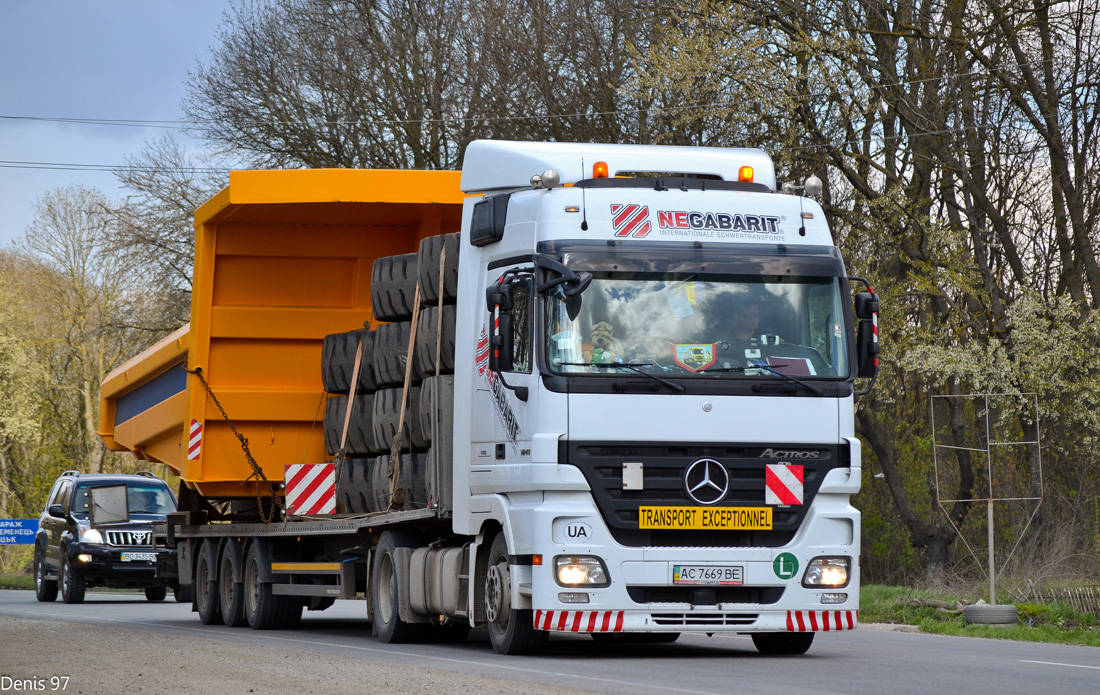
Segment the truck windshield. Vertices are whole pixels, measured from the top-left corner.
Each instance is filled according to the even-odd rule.
[[[591,286],[578,298],[567,299],[553,292],[545,299],[548,368],[555,373],[618,377],[640,369],[652,374],[730,378],[760,377],[778,372],[802,379],[847,377],[849,367],[841,287],[836,277],[785,277],[689,273],[597,272]]]

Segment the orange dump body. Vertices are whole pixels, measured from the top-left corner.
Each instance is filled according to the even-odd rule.
[[[198,378],[183,370],[199,368],[238,432],[247,438],[250,450],[269,481],[283,481],[285,464],[327,461],[322,425],[325,398],[321,380],[321,354],[324,335],[356,329],[372,319],[370,284],[373,261],[379,257],[416,251],[424,237],[459,231],[463,196],[459,188],[460,172],[346,170],[232,171],[229,185],[196,212],[196,250],[190,323],[110,374],[101,387],[100,435],[111,451],[132,451],[138,458],[165,463],[191,487],[207,498],[249,497],[258,494],[252,470],[234,433]]]

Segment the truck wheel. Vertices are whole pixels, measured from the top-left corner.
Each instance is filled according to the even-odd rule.
[[[809,632],[802,633],[753,633],[751,637],[756,648],[761,654],[770,655],[798,655],[805,654],[812,644],[815,633]]]
[[[178,583],[173,586],[173,594],[175,602],[180,603],[192,603],[194,594],[193,590],[193,586],[189,585],[185,586]]]
[[[382,321],[406,321],[411,319],[417,283],[417,253],[384,257],[376,260],[372,269],[371,294],[374,319]]]
[[[195,604],[202,624],[209,625],[221,622],[221,616],[218,593],[218,581],[209,579],[212,568],[216,567],[216,545],[212,542],[208,541],[203,543],[197,557],[194,576]]]
[[[246,624],[246,620],[244,612],[244,594],[243,585],[234,581],[237,567],[236,555],[231,544],[225,544],[219,568],[218,586],[219,606],[224,624],[229,627],[240,627]]]
[[[65,604],[79,604],[85,600],[86,585],[84,577],[76,575],[72,570],[67,554],[67,549],[61,548],[61,566],[59,574],[60,593]]]
[[[442,250],[446,247],[446,256],[444,269],[443,298],[444,303],[453,303],[457,297],[459,249],[459,233],[427,237],[420,242],[417,266],[420,284],[422,304],[433,305],[438,303],[439,275],[439,263]]]
[[[535,629],[532,610],[511,608],[511,576],[506,538],[502,532],[493,539],[490,551],[484,587],[485,607],[490,640],[496,653],[512,655],[525,654],[537,654],[544,648],[548,638],[548,632]]]
[[[243,591],[244,597],[244,611],[249,625],[255,630],[282,629],[291,629],[297,626],[301,618],[302,604],[296,597],[273,594],[273,584],[261,581],[260,560],[257,542],[253,541],[245,558]]]
[[[382,533],[373,555],[371,578],[371,595],[373,622],[380,640],[385,643],[404,643],[420,641],[424,635],[424,628],[427,624],[410,624],[401,619],[399,613],[400,593],[404,578],[399,575],[395,552],[399,548],[416,548],[415,540],[410,533],[398,530],[390,530]]]
[[[58,584],[57,580],[51,580],[46,578],[46,572],[45,565],[41,556],[41,552],[36,549],[34,556],[35,591],[37,600],[41,602],[52,602],[56,600],[58,593]]]
[[[151,602],[157,602],[164,601],[167,596],[168,588],[162,585],[163,586],[149,587],[145,588],[144,592],[147,600]]]

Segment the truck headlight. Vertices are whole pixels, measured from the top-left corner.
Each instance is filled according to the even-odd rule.
[[[555,578],[560,585],[569,587],[574,586],[607,586],[610,582],[609,576],[602,560],[595,556],[556,556],[555,561]]]
[[[104,541],[102,534],[99,530],[92,528],[81,528],[80,533],[80,541],[87,543],[102,544]]]
[[[813,559],[808,565],[802,581],[803,587],[843,587],[848,584],[849,578],[850,557],[819,557]]]

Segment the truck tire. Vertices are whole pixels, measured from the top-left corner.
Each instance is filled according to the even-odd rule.
[[[361,514],[373,511],[371,501],[373,494],[373,488],[370,477],[370,459],[364,458],[348,458],[343,460],[341,472],[336,484],[337,492],[337,498],[344,503],[344,513]]]
[[[752,633],[751,638],[759,653],[766,655],[798,655],[805,654],[812,644],[815,633],[811,632],[803,632],[793,633],[786,632],[782,633]]]
[[[37,547],[33,558],[35,582],[35,589],[36,599],[40,602],[51,602],[55,601],[58,595],[58,580],[51,580],[46,578],[46,570],[41,551]]]
[[[403,385],[405,376],[408,353],[411,324],[408,320],[395,323],[390,323],[379,326],[375,333],[373,360],[375,377],[378,389],[390,388]],[[419,375],[414,368],[410,376],[414,383],[419,383]]]
[[[400,411],[403,393],[401,388],[379,390],[374,396],[374,409],[372,419],[374,443],[379,450],[386,452],[390,451],[397,433],[400,419]],[[419,387],[411,387],[406,405],[407,412],[404,421],[402,444],[402,450],[410,450],[420,444],[422,449],[424,443],[417,432],[414,437],[413,428],[419,429],[418,418],[412,415],[410,410],[411,404],[419,400]]]
[[[356,353],[359,341],[364,341],[360,362],[359,378],[356,393],[365,393],[375,390],[377,386],[373,370],[374,332],[366,328],[343,333],[330,334],[324,338],[321,367],[323,384],[326,392],[330,393],[349,394],[351,385],[352,375],[354,370]]]
[[[439,322],[440,308],[435,306],[427,306],[422,311],[420,316],[414,350],[415,366],[421,379],[435,375],[435,358],[437,339],[440,327]],[[442,309],[442,337],[439,341],[440,354],[439,365],[440,374],[452,374],[455,368],[456,308],[452,305],[444,305]]]
[[[432,418],[433,404],[439,399],[441,414],[453,418],[454,386],[454,378],[451,374],[426,377],[421,385],[417,416],[420,435],[426,447],[432,446]]]
[[[548,638],[548,632],[534,629],[532,610],[511,608],[511,576],[506,537],[500,532],[494,538],[490,549],[484,587],[485,606],[488,631],[493,648],[497,653],[511,655],[540,653],[545,646]]]
[[[219,566],[218,585],[219,606],[224,624],[228,627],[240,627],[246,624],[246,620],[244,612],[244,594],[243,583],[239,583],[234,580],[238,569],[239,556],[234,545],[235,541],[230,541],[225,544]]]
[[[422,641],[426,635],[428,624],[411,624],[402,620],[399,614],[400,594],[407,585],[407,578],[399,576],[399,566],[395,557],[395,551],[399,548],[416,548],[417,544],[414,536],[406,531],[394,529],[385,531],[381,534],[372,559],[371,582],[371,594],[373,623],[380,640],[385,643],[405,643]]]
[[[412,316],[417,280],[417,253],[384,257],[376,260],[373,265],[371,283],[371,295],[374,318],[380,321],[408,321]]]
[[[261,581],[260,555],[258,545],[261,541],[256,540],[251,543],[245,557],[243,590],[245,616],[250,627],[255,630],[282,629],[292,629],[300,622],[302,611],[302,603],[297,597],[273,594],[273,583]]]
[[[86,586],[84,577],[77,575],[73,572],[66,548],[62,547],[61,552],[61,566],[59,572],[59,579],[60,591],[64,604],[79,604],[85,600]]]
[[[389,455],[382,455],[372,459],[370,468],[371,482],[371,507],[370,511],[375,512],[386,511],[389,507],[389,476],[390,464]]]
[[[374,442],[373,425],[374,394],[355,395],[352,410],[351,419],[348,425],[348,433],[344,452],[344,456],[364,456],[380,451]],[[324,432],[326,451],[334,457],[339,451],[349,396],[345,395],[330,394],[326,402],[324,421]]]
[[[196,559],[194,580],[195,604],[201,622],[205,625],[209,625],[221,623],[220,601],[218,595],[218,578],[210,579],[211,569],[217,568],[217,550],[216,543],[207,540],[202,545]]]
[[[439,275],[440,256],[445,246],[446,250],[444,271],[443,298],[444,304],[454,304],[457,298],[459,245],[459,233],[427,237],[421,241],[418,254],[418,272],[422,305],[438,305]]]
[[[193,586],[176,583],[173,587],[173,596],[176,603],[192,603],[194,594],[193,590]]]

